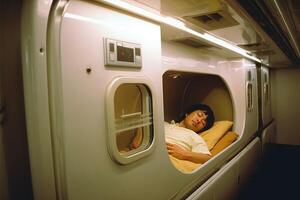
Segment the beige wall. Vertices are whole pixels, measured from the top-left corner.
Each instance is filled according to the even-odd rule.
[[[300,66],[290,69],[281,69],[271,70],[271,82],[272,110],[273,116],[276,121],[276,129],[277,133],[276,138],[276,143],[285,144],[300,145],[300,90]]]
[[[186,103],[184,104],[191,105],[201,102],[205,104],[209,105],[214,112],[216,122],[217,121],[224,120],[228,120],[233,121],[233,105],[229,91],[222,79],[217,76],[204,76],[200,79],[195,79],[192,83],[187,93]]]
[[[22,0],[0,0],[0,22],[1,38],[0,45],[0,76],[2,97],[5,107],[5,117],[2,126],[1,124],[0,141],[0,194],[0,200],[8,198],[11,200],[18,199],[32,199],[32,190],[30,173],[25,120],[24,101],[23,94],[22,73],[21,58],[20,25],[21,18]]]
[[[220,77],[212,75],[206,75],[189,73],[171,72],[171,71],[164,74],[163,79],[164,111],[165,121],[178,120],[178,117],[183,114],[182,111],[186,110],[188,106],[198,103],[204,103],[210,106],[214,112],[216,121],[221,120],[233,120],[233,107],[231,98],[228,89]],[[173,74],[182,74],[178,79],[172,79],[169,75]]]

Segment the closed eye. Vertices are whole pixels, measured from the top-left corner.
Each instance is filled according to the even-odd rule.
[[[198,116],[205,119],[207,118],[206,112],[205,111],[201,111],[197,113]]]
[[[202,118],[201,123],[204,127],[206,125],[206,121],[207,120],[203,119]]]

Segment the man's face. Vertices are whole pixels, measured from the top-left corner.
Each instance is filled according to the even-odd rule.
[[[206,122],[207,116],[205,112],[205,111],[200,110],[196,110],[189,114],[188,114],[184,120],[185,127],[194,131],[194,132],[198,132],[202,130],[206,125],[207,121]]]

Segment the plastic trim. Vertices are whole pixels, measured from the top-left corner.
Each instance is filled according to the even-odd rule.
[[[147,86],[150,91],[150,95],[152,96],[152,99],[155,99],[152,88],[153,88],[151,82],[147,79],[143,77],[117,77],[110,83],[107,89],[106,96],[106,106],[105,104],[107,115],[107,124],[108,128],[107,141],[108,150],[112,158],[117,162],[121,164],[128,164],[144,157],[150,155],[153,150],[155,146],[155,115],[154,111],[155,109],[152,100],[152,105],[146,105],[151,107],[153,112],[153,138],[148,138],[149,140],[152,139],[148,147],[144,149],[139,149],[133,150],[133,154],[125,155],[127,154],[121,155],[117,147],[116,139],[115,119],[114,112],[115,114],[114,105],[114,96],[117,89],[120,85],[129,83],[136,84],[143,84]]]

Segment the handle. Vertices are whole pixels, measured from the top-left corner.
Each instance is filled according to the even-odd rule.
[[[264,100],[265,106],[268,102],[269,98],[269,88],[268,83],[265,82],[263,86]]]
[[[254,110],[253,109],[253,84],[251,82],[247,82],[246,87],[247,105],[248,111]]]

